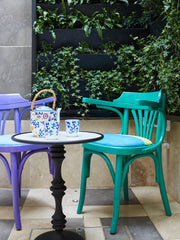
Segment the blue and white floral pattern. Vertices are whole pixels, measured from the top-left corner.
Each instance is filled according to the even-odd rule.
[[[65,121],[66,127],[66,134],[69,136],[77,136],[79,131],[79,120],[67,120]]]
[[[45,136],[46,138],[55,139],[58,137],[59,131],[59,123],[56,121],[48,121],[50,122],[46,122],[45,125]]]
[[[53,110],[51,111],[46,112],[33,110],[31,113],[31,129],[34,136],[39,137],[45,137],[51,135],[53,135],[55,130],[52,129],[55,129],[55,121],[57,126],[58,124],[58,132],[59,130],[59,124],[57,121],[57,112]],[[46,130],[46,124],[49,126],[50,130]],[[50,121],[52,123],[52,127],[50,123]],[[56,131],[57,133],[57,128]]]

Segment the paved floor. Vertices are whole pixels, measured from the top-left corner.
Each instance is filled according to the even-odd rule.
[[[67,217],[67,228],[77,232],[88,240],[172,240],[180,240],[180,204],[169,197],[172,213],[173,213],[171,217],[165,216],[163,207],[158,187],[136,187],[129,189],[130,198],[129,202],[121,201],[120,216],[117,230],[117,234],[113,235],[109,234],[112,214],[113,194],[113,189],[101,189],[97,190],[93,189],[88,189],[86,196],[85,205],[83,209],[83,214],[77,215],[76,213],[79,195],[79,189],[67,189],[65,197],[63,199],[63,210]],[[39,189],[23,190],[21,202],[22,231],[17,231],[14,226],[11,193],[10,189],[0,189],[0,240],[34,240],[38,235],[51,229],[51,217],[54,212],[54,200],[50,193],[49,189]]]

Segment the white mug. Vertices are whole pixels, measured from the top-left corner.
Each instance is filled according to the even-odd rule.
[[[70,120],[65,120],[66,134],[68,136],[78,136],[79,130],[79,126],[80,124],[78,119],[68,119]]]

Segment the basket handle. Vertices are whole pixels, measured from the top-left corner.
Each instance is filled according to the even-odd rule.
[[[40,91],[35,95],[35,96],[32,102],[31,109],[32,110],[33,110],[35,101],[40,94],[44,92],[51,92],[53,94],[54,100],[52,108],[55,109],[56,96],[54,91],[50,89],[44,89]]]

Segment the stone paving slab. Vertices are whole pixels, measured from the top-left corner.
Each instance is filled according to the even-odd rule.
[[[113,205],[114,189],[87,189],[86,192],[85,198],[84,205]],[[141,204],[140,203],[134,194],[131,189],[128,189],[129,195],[129,200],[127,201],[124,200],[123,189],[121,192],[121,205],[137,204]]]
[[[12,206],[12,190],[10,189],[0,189],[0,206]],[[19,200],[20,206],[23,206],[24,203],[28,194],[29,190],[27,189],[22,189],[21,192],[21,198]]]
[[[154,226],[149,217],[123,217],[119,218],[117,229],[117,233],[115,234],[110,234],[110,227],[107,227],[111,225],[111,223],[112,219],[108,218],[105,218],[101,219],[102,225],[105,226],[104,228],[105,238],[107,240],[118,240],[122,239],[123,240],[163,240],[162,238]]]

